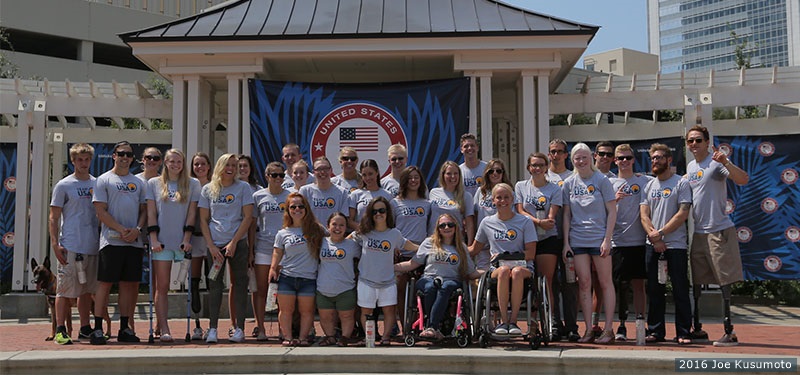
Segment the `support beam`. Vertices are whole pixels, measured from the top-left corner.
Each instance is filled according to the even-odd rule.
[[[480,88],[480,131],[481,159],[487,160],[493,157],[492,148],[493,150],[492,127],[492,94],[491,83],[492,71],[478,72]]]
[[[211,113],[213,106],[212,100],[211,85],[205,80],[200,79],[197,85],[197,103],[190,101],[187,107],[186,143],[185,147],[187,158],[191,158],[191,156],[200,151],[211,154],[211,150],[203,143],[203,139],[208,137],[203,136],[204,132],[208,132]]]
[[[28,254],[27,242],[28,234],[28,192],[30,184],[30,172],[29,167],[31,151],[30,142],[30,131],[33,126],[34,116],[32,109],[28,107],[18,112],[16,181],[15,210],[12,280],[11,290],[22,291],[27,289],[26,276],[27,272]]]
[[[173,103],[172,112],[172,129],[173,127],[172,147],[181,149],[185,149],[184,139],[184,135],[183,131],[175,131],[178,129],[185,129],[187,122],[186,112],[187,104],[187,82],[183,76],[175,76],[173,79],[173,95],[172,99]]]
[[[536,130],[538,133],[536,146],[539,151],[547,153],[550,136],[550,123],[549,118],[550,114],[549,101],[549,73],[540,71],[536,80],[536,99],[537,103],[536,124]]]
[[[475,75],[471,75],[470,78],[469,120],[469,132],[473,134],[477,134],[478,114],[478,110],[477,103],[478,101],[477,80]]]
[[[241,108],[241,75],[230,75],[227,77],[228,81],[228,113],[227,136],[227,153],[241,153],[241,136],[242,126],[240,112],[238,109]]]
[[[519,109],[519,122],[518,120],[520,151],[518,154],[519,163],[518,165],[522,167],[517,171],[518,176],[526,176],[525,172],[525,168],[527,164],[527,156],[536,151],[536,147],[539,143],[539,136],[536,118],[537,112],[537,105],[535,81],[535,72],[521,71],[520,85],[518,94],[521,99]]]
[[[241,83],[241,104],[242,142],[242,154],[251,155],[251,142],[250,119],[250,112],[249,91],[248,78],[253,78],[249,76],[244,76]],[[233,108],[228,109],[233,111]]]

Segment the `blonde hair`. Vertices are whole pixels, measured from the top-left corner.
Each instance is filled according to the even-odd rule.
[[[406,147],[401,144],[392,144],[387,150],[387,156],[391,157],[391,154],[396,153],[402,154],[407,157],[407,151]]]
[[[459,207],[460,212],[463,216],[465,212],[464,195],[463,176],[460,167],[455,162],[448,160],[443,163],[440,169],[440,172],[438,180],[439,186],[445,189],[445,185],[444,176],[446,171],[448,167],[454,167],[458,174],[458,182],[453,192],[455,200]]]
[[[224,169],[230,159],[238,160],[236,154],[227,153],[221,156],[217,161],[215,165],[211,180],[208,184],[209,184],[209,198],[215,200],[219,198],[220,193],[222,189],[222,176],[224,172]],[[234,180],[238,179],[238,173],[234,173]]]
[[[451,214],[445,213],[439,216],[436,221],[436,227],[431,237],[431,239],[433,254],[438,255],[447,255],[442,245],[442,237],[440,234],[438,226],[440,220],[444,217],[450,218],[455,225],[455,229],[453,238],[454,246],[459,257],[459,263],[458,270],[462,278],[466,278],[469,272],[468,265],[466,245],[463,241],[460,235],[461,231],[461,227],[457,220],[451,215]]]
[[[177,149],[173,148],[168,150],[167,150],[164,158],[165,160],[172,155],[178,155],[181,159],[183,166],[178,176],[177,185],[177,189],[175,197],[178,202],[185,203],[190,194],[189,189],[189,177],[186,165],[186,159],[184,153]],[[168,167],[164,167],[159,178],[161,185],[161,197],[162,201],[168,200],[169,196],[169,189],[168,185],[169,179]]]
[[[621,144],[615,147],[615,155],[616,153],[625,152],[629,152],[633,153],[633,150],[630,144],[624,143],[626,144]]]
[[[591,160],[591,155],[593,154],[592,150],[584,143],[581,142],[574,145],[570,153],[570,161],[574,163],[573,159],[577,152],[584,151],[589,153]],[[590,162],[589,164],[593,172],[597,170],[597,169],[594,163]],[[573,174],[578,174],[578,169],[574,168]]]
[[[90,145],[86,143],[78,143],[72,145],[69,150],[69,155],[71,160],[78,156],[78,155],[86,153],[90,154],[90,157],[93,157],[94,153],[94,148]]]

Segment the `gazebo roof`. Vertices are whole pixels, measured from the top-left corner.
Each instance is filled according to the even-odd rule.
[[[125,42],[260,40],[374,38],[541,35],[594,35],[600,27],[573,22],[515,7],[496,0],[231,0],[196,15],[136,31],[119,34]]]

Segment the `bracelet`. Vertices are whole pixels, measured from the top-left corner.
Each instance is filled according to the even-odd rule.
[[[195,227],[191,225],[186,225],[188,226],[184,226],[183,229],[184,232],[190,232],[194,233],[195,231]]]
[[[154,225],[152,226],[148,226],[147,228],[147,232],[150,233],[154,232],[156,233],[160,233],[160,228],[158,225]]]

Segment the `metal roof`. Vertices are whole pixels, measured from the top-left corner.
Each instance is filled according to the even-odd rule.
[[[600,27],[573,22],[515,7],[497,0],[233,0],[208,9],[202,13],[145,29],[119,34],[124,42],[240,40],[373,38],[474,36],[551,35],[577,34],[594,35]]]

